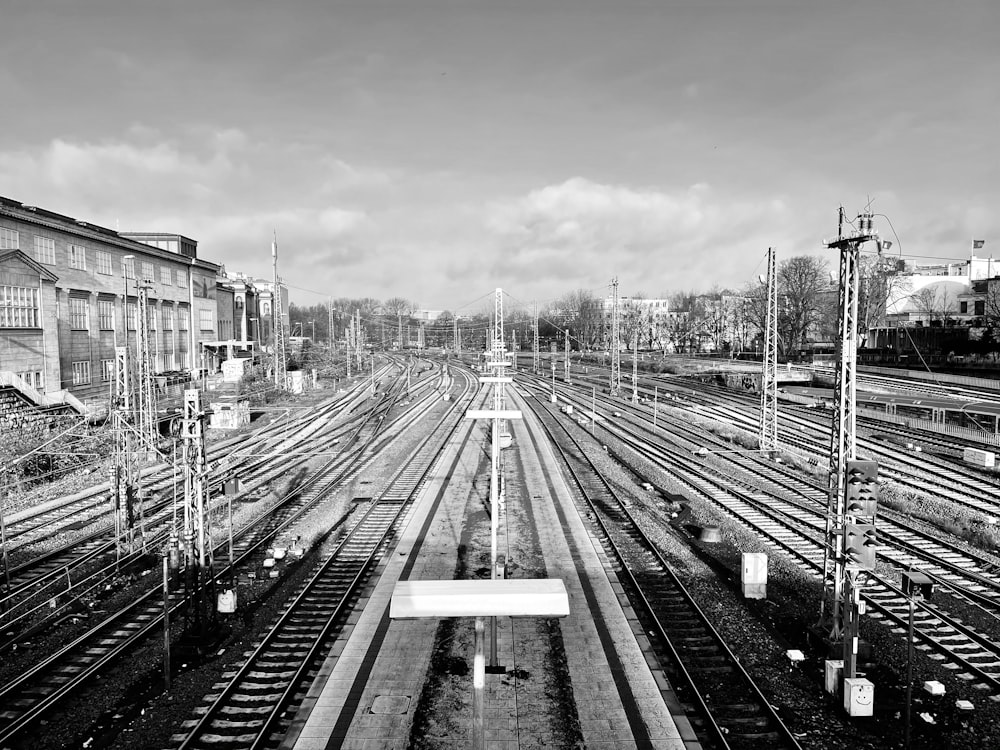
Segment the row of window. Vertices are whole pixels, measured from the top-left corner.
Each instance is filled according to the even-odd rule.
[[[49,237],[34,236],[34,257],[41,264],[56,265],[55,240]],[[158,280],[162,286],[188,286],[185,269],[174,269],[174,275],[169,267],[160,266]],[[68,260],[70,268],[87,271],[87,248],[71,243],[68,247]],[[110,251],[95,250],[96,272],[103,275],[113,275],[113,257]],[[19,249],[19,231],[0,227],[0,249]],[[157,281],[153,263],[146,261],[141,261],[142,281]],[[122,259],[123,272],[126,278],[135,279],[135,271],[132,263],[127,263]]]
[[[89,385],[91,381],[91,364],[89,360],[72,362],[72,382],[74,386]],[[177,351],[161,352],[156,355],[156,364],[159,370],[177,369]],[[101,382],[110,382],[114,377],[115,359],[101,359]],[[42,389],[42,379],[40,371],[35,373],[18,373],[27,383],[38,389]]]
[[[0,286],[0,328],[39,327],[39,289],[9,286]]]
[[[41,371],[22,371],[16,373],[26,384],[40,391],[44,391],[43,384],[43,376]]]
[[[32,288],[0,286],[0,328],[38,328],[40,311],[39,290]],[[69,297],[69,321],[71,330],[90,331],[90,303],[87,298]],[[155,331],[161,326],[163,331],[174,331],[175,307],[163,306],[158,320],[154,308],[149,308],[149,318],[148,323],[150,330]],[[116,329],[114,300],[98,300],[97,304],[98,330],[111,331]],[[202,309],[199,312],[199,331],[215,331],[215,311]],[[176,308],[177,330],[187,331],[189,327],[189,310],[185,308]],[[128,330],[137,330],[137,303],[128,303],[126,307]]]
[[[71,330],[90,331],[90,310],[89,299],[72,297],[69,300],[69,313]],[[175,309],[171,307],[163,307],[158,321],[154,308],[148,308],[148,326],[151,331],[157,331],[161,325],[163,331],[174,331]],[[110,300],[98,300],[98,322],[99,330],[108,331],[116,330],[115,319],[115,302]],[[138,310],[137,304],[131,302],[126,305],[128,330],[137,330]],[[177,329],[181,331],[187,331],[189,327],[189,311],[185,308],[176,309]],[[201,310],[199,322],[202,330],[214,330],[212,323],[214,318],[212,310]]]

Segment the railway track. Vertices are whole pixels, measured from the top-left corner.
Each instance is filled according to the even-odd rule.
[[[250,750],[275,745],[286,729],[299,695],[303,694],[350,613],[355,593],[366,583],[391,542],[446,443],[459,426],[472,380],[466,379],[465,390],[431,436],[404,463],[342,541],[329,554],[265,636],[226,683],[218,686],[198,719],[190,721],[185,732],[172,738],[181,750],[201,748]]]
[[[153,584],[126,606],[96,625],[72,642],[0,688],[0,747],[21,735],[43,716],[68,698],[77,695],[88,680],[130,651],[160,623],[163,605],[158,585]],[[389,407],[389,401],[371,410],[372,419],[365,429],[370,433],[366,437],[359,428],[359,448],[347,455],[338,455],[292,494],[271,509],[262,521],[237,531],[234,536],[234,564],[221,569],[215,576],[216,580],[232,580],[242,571],[256,571],[265,556],[264,551],[282,532],[315,508],[326,494],[374,455],[365,450],[370,446]],[[184,607],[190,594],[179,589],[171,595],[169,606],[174,614]],[[223,547],[221,542],[216,548],[217,559],[221,559]]]
[[[107,578],[128,567],[142,554],[142,550],[120,559],[116,556],[112,528],[108,526],[90,532],[86,536],[69,541],[10,569],[11,587],[1,602],[3,613],[0,618],[0,653],[21,637],[16,627],[43,608],[48,619],[59,616],[62,608],[52,611],[49,604],[57,596],[69,601],[68,606],[102,585]],[[358,414],[335,428],[328,425],[337,403],[322,408],[313,420],[303,420],[303,427],[290,435],[284,426],[276,444],[259,445],[255,453],[247,457],[216,457],[216,465],[222,464],[226,469],[210,483],[210,490],[217,490],[233,471],[239,472],[248,492],[263,487],[278,476],[296,471],[310,460],[311,455],[286,457],[288,452],[296,452],[304,441],[322,437],[329,444],[340,441],[342,451],[355,442],[364,423],[378,417],[366,411]],[[150,505],[146,522],[146,548],[156,547],[165,541],[174,522],[175,498],[168,495]],[[393,425],[387,425],[387,432],[404,428],[410,423],[404,415]],[[434,383],[429,380],[416,388],[415,392],[432,390]]]
[[[763,491],[734,476],[731,471],[692,462],[690,451],[633,439],[630,448],[669,474],[691,493],[707,500],[776,548],[786,553],[809,575],[822,578],[823,528],[815,511],[783,501],[777,494]],[[1000,645],[994,637],[962,623],[937,606],[922,601],[917,608],[914,632],[919,641],[935,651],[986,689],[1000,692]],[[869,603],[869,616],[883,620],[892,629],[905,628],[909,604],[899,587],[885,576],[872,572],[862,597]],[[996,606],[991,610],[981,609],[985,622],[996,622]],[[973,601],[977,598],[964,588],[956,592]],[[975,577],[977,583],[990,583],[989,577]],[[627,437],[619,429],[617,437]],[[955,567],[946,572],[953,575]]]
[[[540,420],[553,445],[558,451],[600,531],[600,539],[621,580],[626,582],[634,608],[645,613],[646,630],[661,662],[673,676],[672,685],[687,705],[693,724],[704,746],[722,748],[797,748],[801,747],[750,676],[649,539],[569,430],[550,411],[548,405],[535,398],[529,406]]]
[[[104,482],[72,497],[49,502],[9,515],[6,531],[10,551],[64,530],[72,530],[107,512],[109,485]],[[220,441],[208,447],[206,456],[210,462],[218,462],[242,445],[252,442],[259,451],[262,443],[280,442],[294,436],[295,429],[308,423],[300,416],[289,418],[292,409],[281,409],[283,413],[269,424],[247,434]],[[308,418],[309,422],[328,417],[346,408],[352,410],[363,404],[364,394],[368,387],[367,382],[357,384],[350,393],[330,399],[328,403],[321,405]],[[162,492],[173,485],[171,465],[159,464],[142,469],[141,473],[146,490],[151,493]],[[381,378],[389,368],[384,367],[380,373]]]

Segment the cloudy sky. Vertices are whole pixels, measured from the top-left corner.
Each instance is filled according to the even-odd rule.
[[[838,204],[854,215],[872,198],[879,230],[910,256],[967,257],[972,237],[1000,256],[1000,4],[995,0],[844,2],[821,0],[513,0],[305,2],[96,0],[6,0],[2,12],[4,40],[0,48],[0,195],[124,231],[175,231],[197,239],[200,256],[255,275],[269,275],[271,231],[277,231],[281,274],[301,305],[336,296],[407,297],[430,309],[459,309],[499,286],[521,301],[546,301],[577,288],[603,293],[613,275],[625,294],[736,287],[755,277],[769,245],[782,256],[824,253],[821,242],[835,233]]]

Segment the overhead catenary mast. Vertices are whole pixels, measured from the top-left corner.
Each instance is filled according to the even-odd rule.
[[[613,296],[612,303],[611,342],[611,357],[610,388],[609,392],[611,396],[619,396],[621,391],[620,348],[620,327],[618,303],[618,281],[616,276],[612,281]]]
[[[768,268],[766,282],[765,338],[762,365],[761,396],[761,410],[759,430],[759,450],[767,452],[776,451],[778,446],[777,381],[777,294],[776,271],[776,254],[773,248],[768,248]]]
[[[533,303],[533,316],[534,320],[533,339],[533,371],[536,376],[539,372],[540,359],[539,350],[539,331],[538,324],[537,303]]]
[[[842,206],[838,213],[838,237],[826,245],[840,251],[837,358],[834,393],[835,413],[831,432],[830,463],[824,557],[824,592],[820,608],[820,626],[825,629],[831,641],[843,643],[843,677],[855,678],[857,664],[860,591],[869,568],[851,558],[852,547],[857,541],[853,532],[871,529],[871,537],[861,542],[874,563],[874,508],[865,509],[864,516],[872,518],[869,524],[858,524],[860,512],[847,506],[849,464],[854,462],[856,445],[856,355],[858,339],[859,258],[861,244],[878,238],[872,227],[872,214],[867,210],[858,216],[858,229],[848,237],[844,235],[845,214]]]
[[[274,357],[274,379],[276,388],[284,390],[286,381],[286,363],[285,338],[281,306],[277,260],[277,251],[276,232],[275,230],[272,247],[273,281],[272,306],[272,322]]]

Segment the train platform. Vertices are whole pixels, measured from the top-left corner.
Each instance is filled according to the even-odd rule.
[[[474,488],[483,450],[469,424],[452,441],[416,503],[394,550],[384,559],[378,579],[327,657],[281,745],[284,750],[394,750],[409,747],[415,716],[432,662],[438,620],[389,620],[390,597],[397,580],[453,579],[466,518],[476,501]],[[589,534],[559,473],[551,470],[553,458],[547,445],[534,445],[539,450],[522,450],[519,455],[531,494],[530,509],[549,578],[562,578],[570,598],[570,615],[559,623],[580,731],[586,748],[647,748],[686,750],[700,747],[664,676],[648,666],[643,632],[598,545]],[[566,744],[558,729],[539,722],[527,707],[544,700],[542,681],[486,674],[485,738],[489,750],[514,750]],[[534,642],[522,620],[498,619],[498,661],[508,669],[532,662]],[[452,717],[456,730],[426,746],[458,749],[472,747],[472,676],[469,672],[468,704],[454,710],[468,717]],[[525,446],[533,445],[525,427],[516,424],[515,440]]]

